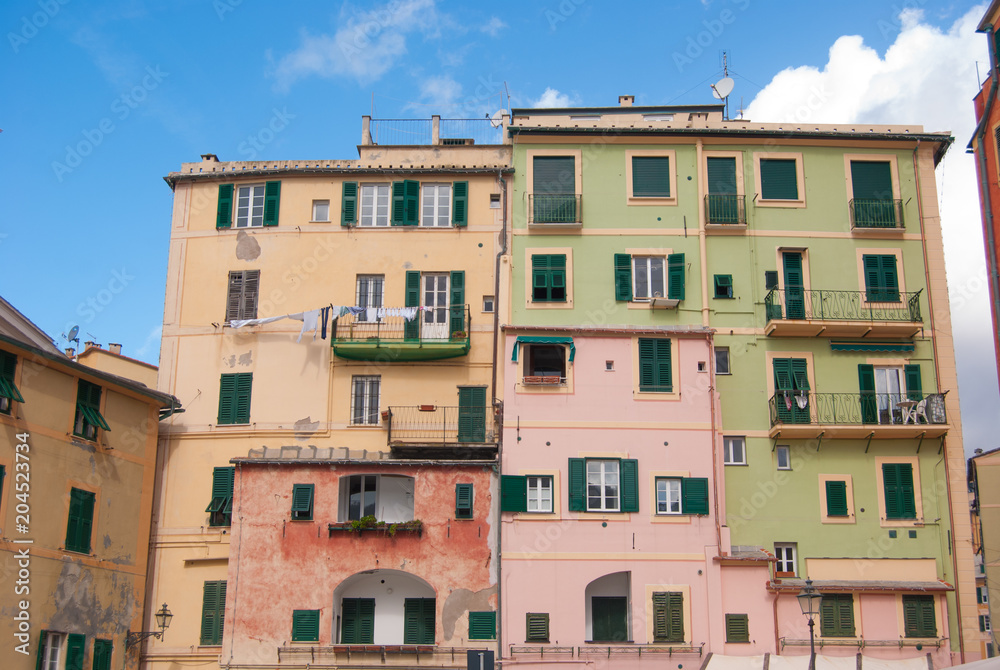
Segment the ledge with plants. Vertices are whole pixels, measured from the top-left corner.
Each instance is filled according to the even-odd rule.
[[[422,536],[422,521],[418,519],[402,522],[392,522],[380,521],[373,515],[367,515],[360,519],[347,522],[328,524],[328,529],[331,536],[336,532],[346,532],[360,535],[367,531],[372,531],[393,537],[398,533],[414,533]]]

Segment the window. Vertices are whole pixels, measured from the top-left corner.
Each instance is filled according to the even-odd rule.
[[[236,228],[263,226],[265,187],[262,185],[242,186],[238,188],[236,215]]]
[[[221,645],[223,636],[227,581],[208,581],[204,582],[200,645]]]
[[[100,403],[102,390],[101,386],[79,379],[76,411],[73,434],[91,441],[96,441],[98,428],[105,430],[111,430],[100,412]]]
[[[708,478],[683,478],[656,478],[657,514],[708,515]]]
[[[386,227],[390,225],[390,205],[391,201],[390,184],[361,184],[360,227]],[[350,190],[345,183],[345,194]],[[345,206],[345,212],[349,209]]]
[[[825,488],[827,511],[827,516],[846,517],[849,513],[848,507],[847,486],[847,482],[843,480],[827,480],[825,483]]]
[[[570,458],[569,463],[569,511],[638,512],[638,465],[635,459],[588,459]]]
[[[235,467],[214,467],[211,502],[205,511],[210,514],[210,526],[215,527],[231,526],[232,501],[234,485]]]
[[[576,176],[574,156],[535,156],[532,163],[533,173],[532,177],[533,189],[531,196],[531,222],[556,224],[575,223],[580,220],[577,210],[576,188],[575,183]]]
[[[469,483],[458,483],[456,486],[456,500],[455,519],[473,519],[473,503],[474,499],[473,490],[473,484]]]
[[[495,310],[495,296],[483,296],[482,311],[485,313],[493,313]]]
[[[654,592],[652,596],[653,604],[653,636],[654,642],[684,642],[683,598],[683,594],[679,592]]]
[[[765,290],[770,290],[778,288],[778,271],[765,271]]]
[[[321,222],[329,222],[329,200],[312,200],[312,221]]]
[[[384,275],[358,275],[356,285],[356,306],[360,308],[378,308],[383,306],[384,292]],[[367,321],[367,314],[363,312],[356,316],[358,321]]]
[[[707,224],[746,224],[746,219],[743,199],[739,194],[737,159],[733,156],[708,156],[706,160],[706,166],[708,193],[706,197],[707,205]]]
[[[759,160],[761,200],[799,200],[798,192],[796,160],[792,159],[763,159]]]
[[[883,463],[882,468],[885,504],[885,519],[916,519],[912,465],[909,463]]]
[[[468,616],[469,622],[469,640],[492,640],[496,638],[496,611],[470,611]]]
[[[526,631],[525,642],[549,642],[549,613],[534,613],[528,612],[526,615]]]
[[[380,376],[354,376],[352,380],[353,388],[351,414],[351,425],[377,425],[379,421],[379,412]]]
[[[319,638],[319,622],[320,610],[294,610],[292,621],[292,642],[318,642]]]
[[[11,402],[17,402],[24,403],[24,400],[17,387],[14,380],[16,371],[17,361],[17,355],[4,351],[0,351],[0,413],[7,414],[11,414]]]
[[[111,665],[113,649],[113,641],[105,639],[95,639],[94,643],[93,660],[93,670],[111,670]]]
[[[726,643],[746,643],[750,642],[748,625],[748,614],[727,614],[725,615],[726,627]]]
[[[524,384],[539,384],[564,383],[566,379],[566,347],[562,345],[534,344],[526,344],[524,348]]]
[[[532,301],[537,302],[566,302],[566,254],[533,254],[532,258]]]
[[[781,445],[776,447],[775,451],[777,464],[777,469],[782,470],[791,470],[790,457],[790,446]]]
[[[904,616],[905,637],[936,637],[935,604],[935,597],[931,595],[903,595],[902,600]]]
[[[634,301],[647,301],[651,298],[665,296],[666,277],[665,270],[665,259],[661,256],[632,256],[633,270],[632,275],[633,279],[632,294]]]
[[[729,465],[747,465],[745,441],[745,437],[724,437],[724,464]]]
[[[526,479],[526,512],[549,513],[553,512],[553,478],[550,476],[528,476]]]
[[[293,484],[291,515],[292,520],[312,520],[313,516],[313,506],[314,484]]]
[[[435,630],[436,598],[404,598],[404,644],[435,644]]]
[[[860,228],[895,228],[901,221],[895,206],[891,163],[887,161],[871,161],[851,160],[850,166],[852,189],[852,210],[854,226]]]
[[[70,670],[82,670],[86,643],[86,636],[79,634],[70,634],[41,630],[38,651],[38,661],[36,667],[40,670]],[[65,665],[61,666],[63,646],[65,646]]]
[[[378,475],[356,475],[348,477],[348,485],[347,520],[360,520],[363,516],[376,516],[377,483]]]
[[[988,604],[988,590],[986,586],[977,587],[977,603],[982,604]],[[2,482],[2,473],[0,473],[0,482]]]
[[[672,393],[671,339],[656,339],[638,338],[639,375],[639,392]]]
[[[218,419],[218,425],[249,424],[250,406],[252,386],[252,373],[221,374]]]
[[[259,284],[260,270],[255,270],[229,271],[228,290],[226,308],[226,321],[251,319],[257,318],[257,309],[259,290]]]
[[[730,360],[730,349],[727,347],[715,347],[715,373],[719,375],[731,375]]]
[[[458,387],[458,415],[457,440],[461,443],[482,443],[486,441],[486,386],[474,386],[474,387]]]
[[[795,576],[797,571],[796,566],[796,561],[797,545],[794,543],[775,543],[774,549],[777,560],[775,567],[776,573],[788,576]]]
[[[91,542],[95,496],[93,492],[72,488],[70,492],[70,499],[65,546],[65,550],[86,554],[91,554]]]
[[[774,376],[774,387],[775,391],[774,404],[778,420],[784,423],[810,423],[808,366],[807,359],[780,359],[776,358],[772,360]]]
[[[496,193],[494,194],[490,194],[490,209],[501,209],[501,199],[500,194]]]
[[[424,183],[422,187],[422,212],[420,225],[426,227],[449,227],[451,223],[451,184],[430,184]]]
[[[724,275],[716,274],[714,277],[714,297],[718,299],[730,299],[734,297],[733,292],[732,275]]]
[[[979,628],[981,632],[991,632],[991,624],[989,615],[979,615]]]
[[[586,464],[587,484],[587,511],[619,511],[620,474],[619,473],[619,461],[588,460]]]
[[[374,626],[375,620],[374,616],[375,598],[343,598],[341,612],[341,644],[374,644]]]
[[[671,198],[670,185],[670,161],[669,156],[632,156],[632,197]]]
[[[905,400],[919,401],[923,398],[920,365],[888,366],[875,366],[868,364],[859,364],[859,385],[862,419],[864,423],[899,424],[911,420],[915,423],[918,419],[905,415],[900,403]]]
[[[628,618],[629,600],[627,596],[595,596],[590,596],[591,610],[591,642],[623,642],[630,639],[628,627]]]
[[[413,520],[414,478],[405,476],[362,474],[342,477],[339,484],[340,506],[340,521],[350,521],[359,520],[366,516],[373,516],[384,522],[395,523]]]
[[[277,225],[280,196],[280,181],[271,181],[264,184],[244,185],[236,188],[235,223],[237,228],[272,226]],[[232,201],[233,185],[220,185],[220,190],[217,228],[229,227],[229,212],[233,205]]]
[[[681,514],[682,487],[682,483],[681,479],[676,479],[656,478],[656,514]]]
[[[854,637],[855,633],[854,621],[853,598],[852,594],[824,594],[821,599],[820,610],[821,635],[825,637]]]
[[[893,254],[882,254],[870,255],[862,255],[862,260],[865,279],[866,301],[871,302],[900,302],[900,296],[897,269],[897,257]]]

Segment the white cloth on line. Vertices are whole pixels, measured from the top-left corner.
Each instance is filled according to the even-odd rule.
[[[254,319],[232,320],[228,321],[231,328],[239,328],[247,326],[254,326],[269,323],[283,319],[288,318],[290,315],[277,316]]]
[[[289,315],[290,318],[303,321],[303,325],[296,342],[300,344],[303,335],[310,331],[313,332],[313,338],[315,341],[319,316],[321,309],[314,309],[299,314]]]

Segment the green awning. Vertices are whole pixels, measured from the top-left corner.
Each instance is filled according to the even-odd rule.
[[[13,381],[13,380],[0,377],[0,396],[20,403],[24,403],[24,400]]]
[[[93,426],[98,427],[106,431],[110,431],[110,428],[105,420],[98,410],[92,407],[79,403],[78,402],[78,407],[88,423]]]
[[[512,361],[517,361],[519,348],[520,344],[560,344],[569,346],[569,362],[573,362],[575,355],[575,347],[572,337],[552,337],[530,336],[518,336],[513,346]]]
[[[840,342],[832,341],[830,345],[833,351],[900,352],[910,352],[914,351],[915,345],[911,343],[873,342]]]

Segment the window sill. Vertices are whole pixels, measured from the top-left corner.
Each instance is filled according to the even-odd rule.
[[[307,222],[311,224],[316,223],[327,224],[331,223],[331,220],[311,220]]]
[[[754,203],[755,208],[756,207],[789,208],[805,208],[806,204],[804,199],[797,199],[793,200],[789,199],[768,199],[758,198]]]
[[[569,230],[582,229],[583,225],[583,222],[549,223],[545,223],[529,221],[528,224],[528,229],[537,231],[547,229],[560,229]]]
[[[749,463],[743,462],[724,462],[724,466],[747,466],[748,464]]]
[[[675,206],[679,203],[677,197],[663,196],[639,196],[629,195],[627,198],[627,206]]]

